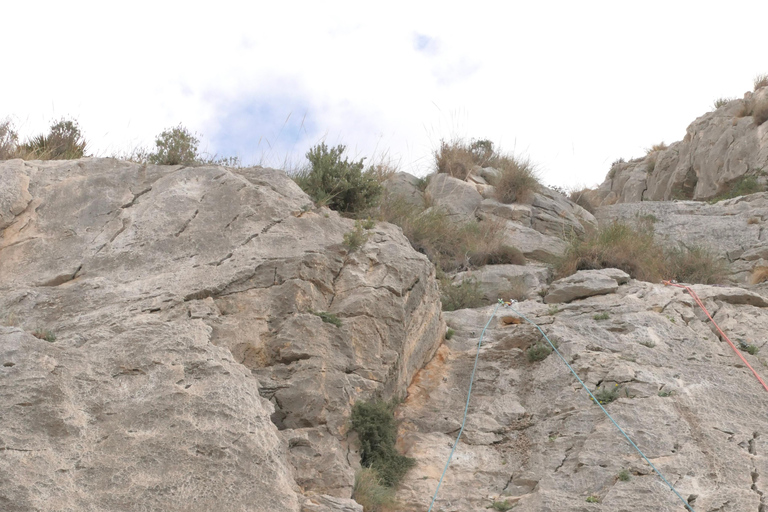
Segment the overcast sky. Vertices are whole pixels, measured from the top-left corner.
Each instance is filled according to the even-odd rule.
[[[77,119],[94,155],[106,156],[153,144],[155,134],[180,123],[201,136],[201,148],[221,156],[238,156],[244,162],[281,167],[286,161],[299,166],[307,149],[321,141],[346,144],[351,157],[391,158],[404,170],[421,176],[432,169],[432,154],[442,138],[489,138],[500,148],[532,159],[546,183],[565,187],[601,183],[615,158],[639,156],[654,143],[681,140],[689,123],[709,110],[717,97],[740,97],[751,88],[754,75],[768,72],[767,1],[717,3],[697,1],[588,2],[294,2],[94,2],[58,0],[54,2],[5,2],[2,11],[3,64],[0,73],[0,119],[10,115],[23,137],[47,130],[52,120],[65,116]]]

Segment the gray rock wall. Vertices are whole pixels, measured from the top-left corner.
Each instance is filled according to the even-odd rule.
[[[432,263],[412,249],[398,228],[387,224],[375,225],[362,249],[350,254],[342,239],[355,224],[326,209],[315,210],[309,198],[282,172],[263,168],[164,167],[90,158],[74,161],[40,162],[7,161],[0,163],[0,325],[0,439],[0,510],[76,510],[80,511],[199,510],[299,511],[308,495],[305,509],[315,510],[320,504],[349,499],[357,457],[346,438],[346,422],[355,399],[403,395],[415,372],[432,357],[442,338],[444,328]],[[323,321],[316,312],[330,312],[341,320],[341,327]],[[30,335],[34,331],[55,333],[53,343]]]

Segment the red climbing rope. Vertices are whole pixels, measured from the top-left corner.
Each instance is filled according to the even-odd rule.
[[[720,328],[707,310],[702,302],[693,290],[688,286],[682,285],[672,281],[663,280],[663,284],[666,285],[673,286],[687,290],[699,306],[714,325],[717,330],[728,343],[733,350],[744,363],[749,368],[760,383],[764,387],[767,392],[768,390],[768,386],[764,381],[747,361],[729,338]]]

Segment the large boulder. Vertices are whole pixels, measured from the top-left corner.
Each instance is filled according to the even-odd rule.
[[[0,328],[0,441],[0,508],[4,510],[228,510],[299,511],[303,493],[350,498],[356,459],[345,433],[352,403],[360,399],[402,397],[413,376],[435,353],[444,332],[432,263],[413,250],[398,227],[382,223],[366,231],[363,247],[351,253],[343,238],[355,224],[326,209],[314,209],[311,200],[281,171],[260,168],[166,167],[88,158],[74,161],[0,163],[0,197],[4,226],[0,233],[0,321],[13,327]]]
[[[618,269],[609,268],[597,270],[581,270],[570,276],[554,281],[544,298],[544,303],[563,303],[596,295],[601,295],[615,292],[620,284],[626,284],[630,278],[628,274]]]
[[[431,176],[425,192],[435,207],[439,208],[446,212],[452,221],[459,223],[475,220],[475,214],[483,199],[474,185],[442,173],[438,173]]]

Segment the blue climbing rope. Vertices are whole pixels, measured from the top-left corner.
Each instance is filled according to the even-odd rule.
[[[581,385],[587,392],[592,400],[595,402],[631,445],[643,458],[687,508],[690,512],[695,512],[688,502],[680,495],[674,487],[653,464],[612,417],[595,397],[585,384],[579,377],[571,366],[540,327],[520,312],[513,308],[510,303],[500,301],[500,304],[504,304],[514,312],[532,325],[537,328],[550,345],[553,350],[565,364]]]
[[[482,331],[478,342],[476,355],[473,370],[471,375],[468,393],[461,427],[458,435],[454,443],[448,459],[435,492],[428,510],[428,512],[431,512],[444,477],[448,468],[457,445],[465,427],[465,426],[472,387],[479,357],[482,341],[485,333],[491,321],[494,317],[501,303],[498,303],[494,309],[492,314]]]

